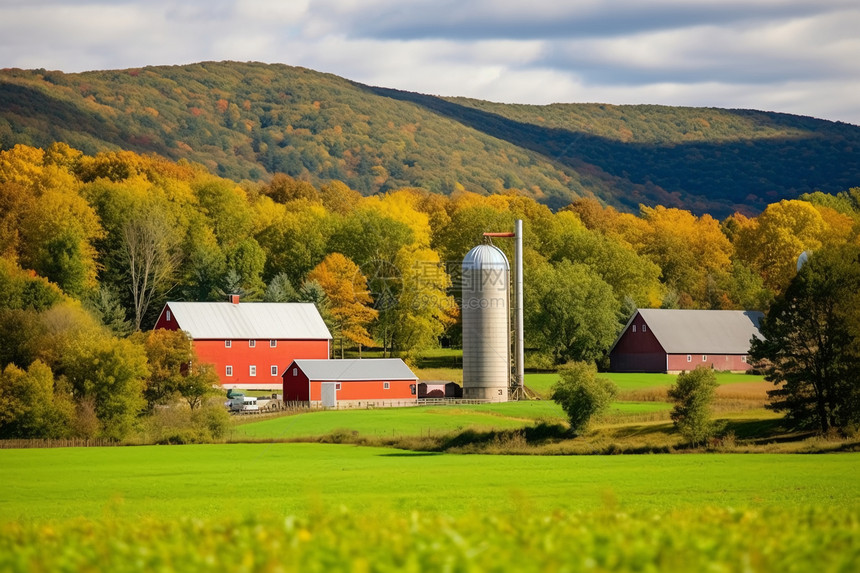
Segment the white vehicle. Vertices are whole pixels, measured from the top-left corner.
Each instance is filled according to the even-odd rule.
[[[254,413],[259,412],[259,408],[256,397],[249,396],[230,390],[227,395],[228,400],[225,404],[229,411],[236,413]]]

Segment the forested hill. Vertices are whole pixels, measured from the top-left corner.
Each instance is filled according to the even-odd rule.
[[[508,105],[458,98],[443,98],[368,86],[302,68],[254,63],[209,62],[191,65],[66,74],[56,71],[7,69],[0,71],[0,149],[20,143],[42,147],[59,140],[88,153],[119,148],[201,163],[219,175],[235,179],[266,179],[277,172],[308,179],[315,184],[336,178],[365,194],[406,187],[421,187],[446,195],[462,187],[479,193],[518,189],[555,208],[575,197],[591,195],[625,210],[635,210],[640,203],[682,208],[722,217],[734,211],[757,212],[770,203],[815,190],[836,192],[860,185],[860,127],[791,115],[743,110],[586,104]]]

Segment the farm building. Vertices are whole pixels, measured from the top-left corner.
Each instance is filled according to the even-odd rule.
[[[743,372],[750,368],[747,358],[752,337],[760,337],[759,326],[763,313],[753,311],[647,309],[638,309],[622,331],[610,351],[610,370],[616,372],[668,372],[673,373],[692,370],[702,365],[723,371]]]
[[[463,398],[463,391],[461,386],[455,382],[435,381],[428,381],[418,383],[418,399],[431,398]]]
[[[281,375],[286,365],[299,358],[324,359],[329,357],[331,336],[316,307],[311,303],[267,303],[245,302],[240,304],[238,296],[232,295],[230,302],[166,302],[154,328],[187,331],[201,362],[213,364],[223,387],[246,389],[279,390],[283,387]]]
[[[401,359],[352,359],[330,360],[297,359],[292,362],[283,373],[283,400],[290,402],[300,402],[315,406],[338,407],[365,407],[369,405],[400,406],[415,405],[417,401],[417,377]]]

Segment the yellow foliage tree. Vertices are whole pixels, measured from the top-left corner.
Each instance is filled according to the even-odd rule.
[[[748,219],[737,215],[733,217],[734,237],[734,247],[737,256],[762,276],[766,286],[775,292],[782,292],[796,273],[796,262],[799,255],[805,250],[815,250],[820,248],[829,228],[822,214],[810,203],[797,200],[784,200],[768,206],[756,219]]]
[[[370,306],[372,299],[367,287],[367,280],[355,263],[340,253],[331,253],[308,274],[307,281],[315,281],[321,285],[329,302],[329,308],[341,345],[341,355],[343,355],[343,340],[348,340],[357,345],[372,345],[373,343],[367,328],[378,317],[378,312]]]

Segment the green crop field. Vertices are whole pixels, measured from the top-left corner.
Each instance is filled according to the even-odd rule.
[[[513,456],[428,454],[379,448],[315,444],[235,444],[222,445],[0,450],[0,571],[79,570],[144,571],[160,570],[315,571],[650,570],[855,571],[860,560],[860,455],[775,455]]]
[[[105,570],[117,571],[194,570],[288,571],[567,570],[854,570],[860,559],[859,457],[852,454],[811,456],[771,455],[580,456],[562,457],[428,455],[377,448],[306,444],[229,445],[0,451],[0,571]]]
[[[171,518],[189,515],[203,517],[242,516],[262,510],[279,514],[306,514],[310,502],[360,511],[375,509],[436,511],[456,515],[472,510],[491,511],[526,502],[541,511],[598,509],[609,496],[623,510],[711,506],[743,508],[773,505],[784,507],[856,505],[860,499],[860,456],[853,454],[807,455],[723,455],[705,454],[626,456],[513,456],[428,454],[389,449],[321,444],[218,444],[212,445],[0,450],[0,515],[2,520],[46,520],[109,515],[132,519],[147,517]]]

